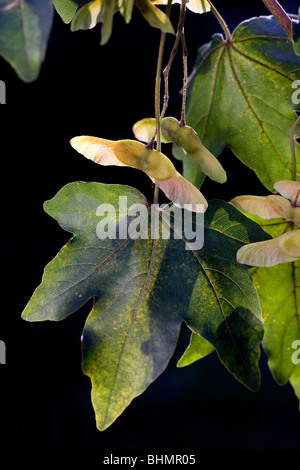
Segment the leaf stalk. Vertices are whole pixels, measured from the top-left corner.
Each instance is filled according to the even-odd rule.
[[[215,7],[210,0],[208,0],[209,5],[210,3],[211,9],[211,10],[220,24],[222,28],[225,35],[227,41],[231,41],[232,37],[228,27],[225,21],[221,15]]]

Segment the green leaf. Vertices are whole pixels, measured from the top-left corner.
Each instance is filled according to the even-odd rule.
[[[112,32],[113,22],[113,18],[115,11],[115,4],[114,0],[105,0],[105,8],[103,14],[103,18],[102,20],[103,24],[101,30],[101,40],[100,44],[105,45],[108,41],[110,37]]]
[[[92,29],[100,22],[103,21],[103,14],[105,9],[106,3],[105,5],[105,0],[95,0],[88,3],[79,9],[76,13],[72,20],[71,27],[72,31]]]
[[[88,3],[78,10],[73,18],[71,25],[71,31],[93,29],[98,23],[102,22],[101,35],[101,45],[105,45],[108,41],[110,37],[112,32],[113,22],[113,16],[116,11],[115,6],[115,0],[94,0]]]
[[[287,42],[284,32],[273,17],[260,17],[245,21],[239,25],[233,33],[231,42],[227,41],[219,34],[214,35],[211,42],[200,48],[194,72],[189,84],[187,123],[196,130],[204,145],[217,157],[227,145],[240,160],[254,170],[261,181],[270,191],[274,191],[273,185],[276,181],[291,178],[290,133],[296,118],[292,101],[292,83],[300,74],[299,59],[295,54],[292,45]],[[300,146],[296,142],[296,152],[298,163],[300,160]],[[297,174],[299,175],[299,162]]]
[[[2,0],[0,8],[0,54],[14,69],[19,77],[24,81],[29,82],[34,80],[38,77],[41,65],[44,59],[48,39],[52,26],[53,10],[52,0]]]
[[[143,16],[146,20],[152,27],[160,29],[163,32],[168,33],[175,34],[174,29],[170,20],[167,15],[158,8],[153,5],[150,0],[135,0],[135,3],[138,8]]]
[[[53,0],[53,3],[55,8],[57,12],[61,17],[63,21],[67,24],[70,23],[75,14],[78,7],[78,3],[73,1],[74,0]]]
[[[300,366],[293,363],[292,358],[293,351],[292,346],[293,342],[300,339],[300,261],[280,264],[267,268],[262,267],[258,268],[252,268],[250,272],[256,285],[264,318],[264,324],[265,330],[263,342],[263,346],[268,356],[270,369],[275,379],[280,385],[284,385],[290,380],[295,387],[299,397],[299,372]],[[274,238],[275,238],[296,228],[291,222],[284,219],[275,219],[263,220],[256,216],[250,216],[252,220],[259,222],[262,228]]]
[[[214,351],[214,347],[206,340],[200,336],[192,332],[190,343],[183,355],[177,363],[177,367],[183,367],[191,364],[196,361],[201,359],[209,354]]]
[[[134,3],[133,0],[118,0],[118,7],[120,12],[124,18],[124,19],[127,24],[131,21],[133,6]]]
[[[212,201],[205,215],[204,232],[204,246],[201,250],[187,249],[186,240],[178,231],[175,219],[169,221],[172,239],[133,238],[128,236],[100,239],[96,232],[100,220],[98,206],[108,202],[112,205],[113,211],[107,209],[106,223],[111,227],[114,209],[119,217],[119,226],[130,228],[135,219],[130,216],[125,224],[127,210],[119,206],[121,196],[127,196],[127,204],[139,203],[149,218],[145,198],[135,189],[125,186],[78,182],[69,184],[60,190],[53,199],[45,203],[45,211],[59,222],[60,227],[75,234],[45,269],[43,280],[23,312],[23,318],[30,321],[62,320],[94,296],[94,306],[86,322],[83,333],[83,370],[92,380],[92,398],[99,430],[107,428],[133,399],[143,391],[166,367],[175,349],[182,321],[214,346],[222,362],[246,386],[255,390],[259,387],[260,375],[258,364],[262,334],[261,312],[256,291],[247,269],[235,262],[236,251],[245,243],[263,239],[264,231],[232,206],[222,201]],[[194,216],[193,229],[202,234],[203,222]]]
[[[294,390],[295,394],[299,400],[299,411],[300,409],[300,365],[298,364],[295,368],[293,372],[290,377],[290,382]]]

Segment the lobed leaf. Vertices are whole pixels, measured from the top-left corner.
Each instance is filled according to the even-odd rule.
[[[300,339],[300,312],[299,308],[300,304],[300,262],[296,261],[277,265],[273,267],[255,267],[249,270],[256,285],[264,318],[264,333],[263,346],[268,356],[268,364],[274,378],[281,386],[290,381],[294,388],[296,394],[300,400],[299,377],[300,366],[293,363],[292,358],[293,351],[292,346],[294,341]],[[254,220],[268,233],[275,238],[294,231],[295,227],[292,223],[284,219],[277,219],[263,220],[258,217],[249,216]]]
[[[212,201],[205,217],[204,226],[204,247],[199,250],[186,247],[186,236],[179,233],[175,218],[169,218],[170,239],[134,238],[125,235],[114,238],[100,238],[97,229],[99,222],[99,205],[105,204],[106,220],[108,226],[117,214],[119,235],[134,221],[127,215],[127,209],[121,205],[120,197],[127,197],[127,205],[138,204],[146,210],[146,202],[143,196],[132,187],[79,182],[69,184],[60,190],[53,199],[45,203],[45,211],[57,220],[61,227],[75,234],[45,269],[41,285],[36,290],[21,316],[29,321],[62,320],[84,304],[89,298],[94,297],[94,306],[86,322],[83,333],[83,370],[92,380],[92,399],[96,414],[98,428],[102,430],[108,427],[134,398],[141,393],[166,367],[175,349],[182,321],[214,346],[222,362],[246,386],[256,390],[261,380],[258,365],[262,335],[261,314],[257,294],[247,269],[235,262],[235,253],[241,245],[264,237],[259,226],[246,218],[231,205],[222,201]],[[203,223],[194,216],[193,229],[203,231]],[[108,201],[115,208],[112,212],[107,206]]]
[[[293,92],[292,84],[300,75],[299,59],[295,54],[292,45],[287,42],[285,34],[275,19],[270,16],[250,19],[241,23],[235,30],[230,41],[225,40],[221,34],[214,35],[210,43],[202,46],[199,50],[195,68],[190,78],[188,90],[187,123],[195,129],[204,145],[217,157],[227,145],[240,160],[254,170],[261,181],[271,192],[276,181],[291,178],[290,133],[296,118],[292,96]],[[300,150],[299,143],[295,142],[297,161],[300,161]],[[296,174],[299,175],[299,163]]]

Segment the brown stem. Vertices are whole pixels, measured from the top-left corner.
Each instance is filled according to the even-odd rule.
[[[162,64],[166,37],[166,33],[161,32],[160,42],[159,47],[157,63],[156,75],[155,82],[155,110],[156,132],[156,150],[161,153],[161,136],[160,113],[160,98],[161,78]],[[155,186],[154,195],[154,199],[153,203],[158,205],[159,189],[156,184]],[[166,9],[166,14],[169,18],[172,4],[172,0],[168,0],[167,8]],[[155,135],[148,145],[148,149],[150,144],[151,144],[153,139],[155,139]]]
[[[186,104],[187,88],[187,76],[188,72],[187,65],[187,55],[188,55],[185,38],[184,33],[184,28],[181,33],[182,48],[183,62],[184,71],[183,84],[183,94],[182,103],[181,118],[180,125],[184,126],[186,122],[185,119]]]
[[[296,164],[296,160],[295,141],[295,137],[296,131],[298,127],[300,124],[300,116],[299,116],[296,121],[291,131],[290,136],[290,146],[292,161],[292,180],[296,180],[296,175],[297,171]]]
[[[261,0],[270,12],[273,15],[280,25],[284,30],[288,36],[291,41],[292,38],[292,22],[290,18],[286,12],[283,8],[278,2],[277,0]]]
[[[163,71],[165,91],[163,107],[160,118],[162,120],[165,114],[168,105],[169,99],[169,85],[168,87],[169,74],[172,64],[176,56],[184,25],[185,15],[185,5],[181,5],[180,15],[177,29],[175,41],[167,64]]]

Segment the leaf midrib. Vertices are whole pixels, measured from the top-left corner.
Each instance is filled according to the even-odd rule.
[[[109,397],[108,397],[105,416],[103,422],[104,425],[110,423],[108,416],[112,395],[114,391],[115,386],[122,359],[125,349],[127,340],[129,336],[137,315],[140,304],[142,300],[143,295],[151,278],[151,273],[153,265],[154,253],[156,239],[152,239],[151,255],[150,257],[147,275],[136,304],[127,334],[125,336],[124,342],[122,348],[120,352],[119,358],[113,380],[113,383],[110,389]]]

